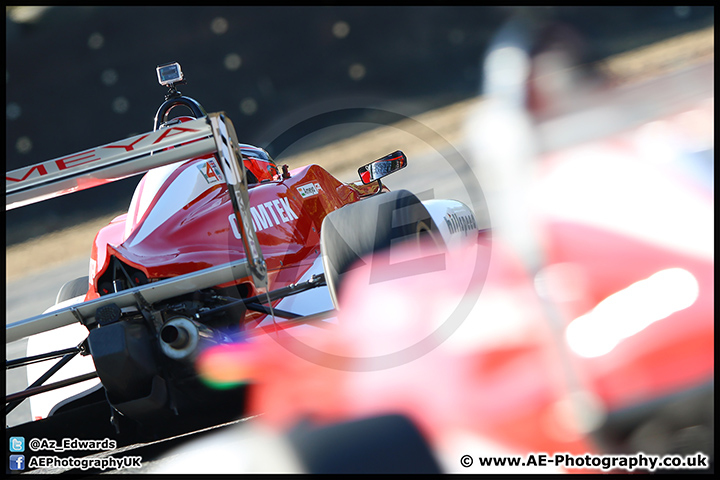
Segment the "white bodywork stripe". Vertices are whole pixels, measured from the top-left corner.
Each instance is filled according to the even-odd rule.
[[[199,171],[191,165],[183,171],[179,175],[162,194],[160,198],[141,225],[136,235],[126,246],[133,247],[144,239],[173,215],[178,212],[192,200],[199,196],[207,190],[213,188],[215,184],[208,184],[202,177]],[[161,185],[178,166],[178,164],[162,167],[167,170],[157,172],[157,178],[151,178],[152,183],[157,182]],[[150,195],[143,194],[144,200],[149,205],[151,199]]]
[[[124,239],[128,238],[139,222],[143,217],[152,201],[163,184],[169,177],[182,163],[183,161],[153,169],[147,172],[140,183],[136,188],[128,210],[128,219],[126,223]]]

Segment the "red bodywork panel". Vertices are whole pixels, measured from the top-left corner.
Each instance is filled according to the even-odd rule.
[[[99,297],[95,283],[108,267],[111,255],[140,270],[151,280],[173,277],[215,266],[244,259],[245,254],[235,221],[232,206],[225,182],[216,183],[176,211],[172,212],[148,233],[141,233],[143,225],[171,186],[185,170],[194,168],[209,156],[187,162],[175,170],[165,181],[128,238],[124,238],[125,216],[119,217],[98,233],[93,246],[92,259],[98,263],[86,300]],[[248,191],[253,221],[268,270],[269,285],[272,290],[296,282],[320,255],[319,244],[320,227],[325,216],[343,205],[357,201],[364,195],[375,193],[377,185],[361,186],[343,184],[318,165],[310,165],[291,171],[291,178],[249,186]],[[247,284],[252,295],[260,292],[253,291],[251,279],[237,279]]]

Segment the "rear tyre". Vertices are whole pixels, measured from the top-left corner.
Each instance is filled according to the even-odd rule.
[[[343,207],[327,215],[323,221],[321,228],[320,242],[326,281],[334,306],[339,309],[338,292],[345,275],[352,269],[363,265],[361,258],[367,255],[390,247],[400,241],[418,241],[431,237],[437,246],[443,246],[442,237],[429,212],[415,195],[406,190],[399,190],[374,196]]]
[[[89,277],[87,276],[77,278],[66,283],[60,289],[56,298],[56,305],[62,302],[82,295],[82,296],[86,295],[89,289]]]

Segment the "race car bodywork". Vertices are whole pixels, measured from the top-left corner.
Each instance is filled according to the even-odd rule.
[[[10,209],[147,172],[138,185],[127,212],[99,231],[92,246],[88,277],[69,281],[58,295],[57,304],[41,315],[7,326],[7,342],[29,337],[28,358],[9,360],[7,367],[27,366],[29,379],[37,378],[26,390],[6,397],[6,413],[30,396],[37,427],[51,429],[52,420],[91,404],[111,413],[104,415],[120,434],[141,427],[158,436],[237,417],[241,412],[242,388],[210,389],[198,379],[193,362],[205,347],[310,324],[314,327],[333,321],[338,303],[335,291],[353,260],[402,240],[411,241],[429,237],[439,247],[453,247],[476,237],[477,226],[473,212],[458,200],[431,200],[423,202],[406,190],[390,192],[379,179],[407,165],[406,157],[400,150],[360,168],[362,183],[343,183],[317,164],[280,170],[269,160],[270,179],[248,184],[252,174],[245,162],[262,149],[238,143],[232,123],[223,113],[206,113],[198,103],[176,91],[173,84],[155,119],[155,131],[6,173],[6,209]],[[180,122],[166,119],[175,106],[189,107],[195,116]],[[43,361],[61,358],[47,373]],[[62,436],[70,436],[65,421]],[[43,385],[53,375],[54,384]],[[64,366],[65,376],[55,372]]]

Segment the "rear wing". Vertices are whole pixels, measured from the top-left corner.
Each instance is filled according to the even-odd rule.
[[[86,322],[95,315],[95,310],[106,303],[137,303],[143,299],[155,301],[234,280],[249,275],[260,290],[267,288],[266,266],[250,216],[246,176],[234,128],[230,120],[221,111],[201,118],[136,136],[6,173],[6,211],[52,198],[94,187],[142,173],[154,168],[211,153],[216,153],[225,177],[241,236],[247,259],[123,291],[77,306],[69,307],[8,325],[7,342],[79,321]]]
[[[6,173],[6,210],[17,208],[44,200],[93,187],[141,173],[156,167],[216,151],[216,145],[207,119],[198,119],[164,129],[128,138],[123,140],[12,171]]]

